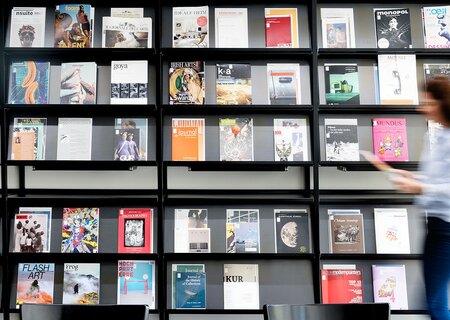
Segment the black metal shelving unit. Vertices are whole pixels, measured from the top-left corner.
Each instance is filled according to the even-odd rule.
[[[392,50],[371,48],[339,49],[324,49],[319,47],[319,5],[335,4],[334,0],[309,0],[300,3],[296,0],[283,0],[284,7],[299,6],[306,7],[308,22],[299,21],[300,29],[306,22],[309,32],[307,48],[291,49],[250,48],[246,49],[177,49],[164,46],[163,15],[172,6],[210,5],[215,7],[252,6],[275,6],[274,0],[206,0],[134,0],[121,7],[150,7],[154,10],[153,25],[154,48],[140,50],[95,48],[83,49],[33,48],[11,48],[6,46],[6,32],[9,26],[10,11],[13,6],[37,6],[34,0],[8,0],[1,3],[2,29],[0,33],[0,61],[3,71],[0,77],[1,129],[1,232],[2,250],[0,258],[2,275],[1,310],[6,320],[19,311],[10,308],[11,299],[15,299],[11,274],[15,273],[19,262],[104,262],[113,263],[119,259],[155,260],[157,269],[156,310],[149,311],[166,320],[172,315],[262,315],[262,310],[228,310],[218,309],[196,310],[172,310],[168,304],[168,264],[179,261],[274,261],[292,262],[300,259],[312,265],[313,298],[315,303],[321,303],[320,267],[322,261],[382,261],[386,260],[405,261],[422,260],[422,254],[396,255],[368,253],[351,255],[323,253],[320,249],[320,210],[322,205],[374,205],[381,202],[392,205],[413,205],[413,198],[395,196],[391,191],[369,190],[322,190],[319,182],[322,168],[329,167],[344,171],[374,171],[368,162],[331,162],[321,160],[320,142],[321,138],[320,119],[326,115],[415,115],[419,113],[414,106],[383,105],[322,105],[319,88],[320,78],[318,70],[321,62],[330,59],[360,59],[375,60],[379,54],[414,54],[420,59],[450,58],[450,50],[417,48]],[[185,254],[168,252],[164,244],[166,233],[167,206],[228,205],[287,205],[307,207],[310,214],[312,252],[303,255],[269,253],[249,254],[228,254],[221,252],[202,254]],[[110,206],[114,207],[147,206],[155,209],[156,244],[153,254],[138,255],[107,252],[89,255],[73,255],[54,252],[35,255],[10,252],[10,245],[13,208],[26,205],[62,207],[68,203],[81,206]],[[280,114],[308,118],[311,152],[310,161],[296,162],[253,161],[249,162],[224,162],[213,160],[201,162],[180,162],[165,159],[164,118],[179,116],[261,115],[276,116]],[[141,106],[114,105],[102,104],[87,106],[62,106],[58,104],[35,107],[27,105],[11,105],[7,103],[7,89],[10,62],[26,59],[49,60],[52,65],[72,61],[95,61],[104,67],[114,60],[146,60],[154,66],[156,74],[155,103]],[[150,161],[117,162],[106,160],[84,161],[16,161],[8,159],[9,127],[15,116],[66,117],[87,116],[95,119],[107,117],[154,117],[156,130],[155,157]],[[273,106],[269,105],[229,106],[206,105],[200,106],[172,106],[168,104],[163,82],[166,78],[167,62],[176,61],[203,60],[218,63],[222,61],[238,62],[243,61],[262,66],[268,62],[300,62],[309,66],[309,78],[301,79],[310,83],[311,102],[296,106]],[[144,167],[156,167],[158,190],[27,189],[26,170],[30,166],[32,170],[107,171],[129,171]],[[301,168],[304,188],[297,190],[263,189],[251,190],[169,189],[168,170],[185,166],[189,171],[206,172],[250,172],[262,174],[269,172],[284,172],[294,168]],[[18,167],[19,187],[8,187],[8,167]],[[418,170],[418,161],[410,161],[405,163],[391,163],[395,168]],[[91,0],[93,6],[109,8],[112,3],[105,0]],[[424,314],[424,310],[399,310],[391,314]],[[46,0],[44,5],[51,11],[60,2],[56,0]],[[346,0],[346,4],[372,4],[367,0]],[[392,5],[392,1],[379,0],[378,4]],[[96,17],[96,28],[101,27],[101,18]],[[408,4],[412,1],[398,1],[399,4]]]

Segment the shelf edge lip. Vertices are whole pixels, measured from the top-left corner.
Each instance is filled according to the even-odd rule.
[[[27,262],[32,261],[38,261],[49,260],[45,262],[51,263],[59,260],[66,261],[87,261],[94,260],[98,262],[99,258],[107,261],[132,260],[144,260],[157,261],[160,255],[156,253],[96,253],[79,254],[69,253],[54,252],[36,253],[31,253],[9,252],[8,255],[10,261],[13,262],[21,263],[21,261]]]
[[[6,166],[29,167],[33,167],[33,170],[38,171],[90,171],[119,171],[123,170],[128,171],[132,171],[140,167],[157,167],[157,161],[147,161],[119,162],[112,160],[40,160],[6,160]]]
[[[13,314],[20,313],[20,309],[15,309],[9,308],[7,309],[6,309],[8,313]],[[150,314],[157,314],[161,313],[161,310],[159,309],[149,309],[148,312]],[[113,303],[106,303],[104,304],[98,304],[101,305],[116,305]],[[5,311],[4,309],[0,309],[0,312],[4,312]]]
[[[342,171],[378,171],[367,161],[319,161],[319,167],[336,167]],[[419,165],[419,161],[401,161],[395,162],[391,161],[387,161],[388,164],[395,168],[403,168],[413,170],[417,170]]]
[[[274,114],[282,112],[291,113],[306,114],[311,113],[314,109],[312,105],[308,104],[275,106],[267,104],[249,105],[217,105],[213,104],[201,105],[179,105],[161,104],[160,109],[167,115],[173,115],[187,113],[192,113],[211,112],[215,114],[244,113],[263,113]]]
[[[190,260],[216,260],[219,258],[226,261],[235,260],[311,260],[315,259],[315,255],[312,253],[287,254],[275,253],[164,253],[163,258],[167,261]]]
[[[284,162],[278,161],[175,161],[167,160],[163,161],[163,165],[167,167],[177,167],[184,166],[182,167],[200,168],[204,167],[204,170],[213,171],[208,169],[207,167],[218,168],[221,166],[225,167],[221,170],[230,171],[236,168],[241,167],[248,167],[247,170],[252,170],[254,166],[256,172],[256,168],[268,167],[269,170],[271,166],[273,171],[279,171],[280,168],[291,167],[309,167],[314,165],[313,161],[304,161],[300,162],[288,161]]]
[[[424,315],[429,314],[428,310],[416,309],[409,309],[407,310],[391,310],[391,314],[404,314],[408,315],[409,314],[413,314]]]
[[[183,48],[165,47],[161,47],[159,50],[163,57],[166,53],[168,55],[176,53],[190,53],[197,54],[201,55],[202,53],[207,54],[220,54],[242,55],[257,54],[255,55],[264,54],[287,55],[313,55],[313,49],[309,47],[303,48],[267,48],[263,47],[243,48]]]
[[[261,309],[168,309],[165,311],[169,314],[262,314],[265,312]]]
[[[379,204],[381,199],[382,200],[384,204],[388,204],[409,205],[413,205],[414,203],[414,199],[388,199],[380,197],[378,198],[351,198],[350,196],[347,198],[337,198],[319,199],[319,203],[322,204],[362,204],[366,203],[371,204]]]
[[[340,49],[326,48],[319,48],[317,51],[318,56],[325,55],[337,55],[335,56],[356,54],[363,55],[370,55],[393,54],[405,54],[428,55],[446,55],[450,54],[450,49],[446,48],[445,49],[431,48],[389,48],[385,49],[379,48],[369,48],[344,48]]]
[[[3,52],[7,55],[18,54],[16,55],[29,54],[59,54],[64,52],[69,53],[81,53],[86,54],[96,53],[129,54],[149,54],[150,52],[150,57],[155,58],[153,57],[157,56],[158,50],[155,48],[139,48],[135,49],[129,48],[105,48],[101,47],[87,48],[68,48],[46,47],[34,47],[30,48],[18,47],[3,47]]]
[[[423,260],[423,254],[395,254],[373,253],[351,253],[347,254],[331,253],[321,253],[319,257],[320,260],[349,260],[347,259],[354,260]]]
[[[56,110],[66,111],[69,109],[86,113],[86,111],[101,111],[104,109],[114,111],[119,111],[123,110],[123,112],[130,111],[149,111],[156,112],[157,108],[156,104],[134,104],[130,105],[124,104],[105,104],[107,103],[85,105],[71,104],[57,104],[53,103],[45,104],[16,104],[6,103],[1,107],[9,112],[15,112],[23,110],[26,111],[32,110],[38,112],[46,109],[55,111]]]
[[[323,114],[330,113],[372,113],[379,114],[388,113],[411,114],[417,114],[421,113],[417,109],[418,105],[393,105],[371,104],[365,105],[319,105],[318,109],[319,113]]]
[[[67,193],[70,193],[70,197],[74,199],[78,197],[85,199],[105,198],[105,195],[113,197],[122,197],[126,199],[134,199],[132,198],[141,199],[147,196],[149,199],[158,198],[157,189],[129,189],[125,190],[117,189],[54,189],[50,188],[46,189],[32,189],[27,189],[26,196],[20,196],[21,190],[17,189],[8,189],[9,192],[8,197],[9,200],[38,199],[47,199],[53,197],[59,199],[60,196],[67,196]],[[90,198],[86,198],[86,196],[90,196]]]

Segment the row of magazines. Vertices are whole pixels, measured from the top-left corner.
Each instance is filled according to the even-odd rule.
[[[111,151],[110,156],[104,157],[96,160],[136,161],[147,161],[148,153],[148,119],[144,118],[116,118],[114,126],[112,127],[107,126],[109,135],[102,136],[103,144],[110,142],[111,146]],[[50,155],[55,149],[49,149],[47,142],[54,136],[48,134],[48,129],[47,118],[14,118],[14,123],[12,128],[10,144],[10,160],[47,160],[54,157]],[[93,128],[93,118],[58,118],[56,138],[56,160],[92,160],[92,154],[98,154],[97,149],[92,146]],[[95,133],[100,135],[100,130]]]
[[[102,17],[102,48],[150,48],[152,44],[152,19],[144,16],[144,8],[111,8],[111,17]],[[65,48],[88,48],[93,46],[94,8],[88,4],[66,4],[56,6],[54,24],[54,46]],[[196,7],[172,7],[172,47],[203,48],[210,47],[210,19],[208,6]],[[412,48],[410,8],[373,8],[376,46],[380,48]],[[46,7],[13,7],[11,16],[10,47],[44,47]],[[248,19],[248,8],[214,8],[215,48],[249,48]],[[264,8],[265,44],[267,48],[299,48],[299,29],[297,8]],[[320,8],[323,48],[354,48],[356,40],[353,8]],[[421,8],[425,48],[450,48],[449,18],[450,6],[435,6]]]
[[[155,285],[155,261],[141,260],[119,260],[117,264],[117,304],[146,304],[151,309],[155,309],[155,298],[156,294]],[[223,264],[223,309],[260,309],[260,280],[258,264],[231,264]],[[171,279],[172,288],[171,293],[172,309],[206,309],[207,303],[207,271],[204,263],[198,264],[172,264]],[[364,298],[362,270],[356,269],[356,265],[342,265],[324,264],[320,271],[321,275],[322,303],[357,303],[370,302]],[[62,282],[62,304],[99,304],[101,300],[100,291],[100,282],[101,267],[100,263],[64,263],[64,272]],[[55,263],[18,263],[18,270],[16,303],[18,308],[22,303],[52,304],[54,297]],[[379,264],[372,266],[373,301],[377,303],[389,303],[392,310],[408,310],[408,304],[406,274],[405,264]],[[264,273],[265,266],[261,268]]]
[[[266,161],[310,161],[309,126],[306,119],[296,118],[273,119],[273,127],[254,128],[253,118],[218,118],[218,126],[206,126],[206,118],[172,118],[171,129],[171,161],[255,161],[255,140],[259,144],[262,139],[267,143],[267,139],[273,139],[273,158],[265,158]],[[104,125],[96,129],[104,144],[110,142],[113,156],[107,157],[103,154],[99,157],[96,146],[92,146],[93,118],[58,118],[56,137],[56,160],[98,160],[143,161],[148,160],[148,118],[115,118],[114,129]],[[54,136],[47,134],[47,118],[14,118],[10,143],[10,160],[50,160],[54,148],[48,149],[47,142]],[[382,161],[409,161],[408,136],[406,118],[372,118],[372,133],[373,151]],[[325,161],[360,161],[358,118],[324,118],[325,138]],[[436,138],[443,125],[429,119],[428,126],[429,149],[436,148]],[[206,139],[210,145],[213,138],[210,132],[218,128],[219,156],[216,160],[213,155],[206,155]],[[96,155],[92,158],[93,149]],[[261,160],[260,155],[256,160]],[[104,129],[108,129],[107,135]]]
[[[100,208],[63,208],[61,251],[65,253],[98,253]],[[139,261],[119,260],[117,272],[117,299],[118,304],[144,303],[155,309],[155,261]],[[259,264],[225,264],[223,268],[224,290],[224,309],[259,309]],[[49,252],[52,207],[33,208],[21,207],[15,216],[14,249],[18,252]],[[362,272],[353,264],[335,265],[323,265],[321,271],[322,303],[364,303]],[[153,210],[148,208],[119,208],[118,213],[118,248],[120,253],[152,253],[153,219]],[[172,309],[206,309],[206,274],[205,264],[172,264]],[[364,253],[364,236],[363,215],[359,209],[328,209],[330,249],[332,253]],[[374,212],[377,253],[410,253],[407,208],[375,208]],[[308,212],[303,209],[274,209],[276,243],[277,253],[309,253],[310,249]],[[100,300],[99,294],[100,278],[100,263],[64,263],[63,303],[98,304]],[[18,263],[17,304],[28,303],[53,303],[54,263]],[[259,253],[259,209],[226,209],[226,244],[228,253]],[[175,252],[210,252],[210,240],[204,239],[202,234],[209,234],[207,209],[175,209],[175,223],[174,234]],[[375,302],[390,302],[392,309],[408,309],[406,290],[406,278],[405,265],[385,265],[372,265],[372,272]]]
[[[111,17],[103,17],[102,47],[107,48],[152,48],[152,19],[143,15],[143,8],[111,8]],[[61,48],[89,48],[93,47],[94,34],[95,8],[88,4],[65,4],[56,6],[54,17],[54,47]],[[10,47],[45,47],[46,7],[14,7],[11,12]]]
[[[61,253],[99,253],[100,208],[62,208],[62,226]],[[13,252],[34,253],[51,252],[50,237],[51,233],[52,207],[20,207],[14,218]],[[273,220],[275,253],[302,254],[312,252],[309,215],[307,209],[273,209]],[[175,253],[211,253],[211,229],[208,225],[211,219],[206,208],[174,209],[174,223],[173,236]],[[139,253],[146,254],[153,253],[153,210],[149,208],[118,208],[117,253]],[[329,252],[334,253],[365,253],[364,216],[360,209],[328,209]],[[225,226],[226,236],[223,243],[226,253],[261,253],[260,228],[260,209],[225,209]],[[375,231],[376,253],[407,254],[411,252],[410,247],[408,221],[408,213],[406,208],[373,208]]]
[[[268,63],[264,71],[258,66],[253,66],[248,63],[222,63],[214,65],[215,75],[212,68],[205,68],[205,61],[186,61],[182,62],[170,62],[168,74],[169,105],[202,105],[206,104],[229,105],[242,105],[263,104],[284,106],[291,105],[300,105],[306,93],[301,90],[301,72],[307,73],[309,66],[301,66],[297,63]],[[329,105],[360,105],[362,101],[369,102],[369,95],[374,95],[374,104],[389,105],[415,105],[419,104],[417,77],[416,56],[405,54],[378,54],[378,63],[372,65],[370,79],[365,78],[367,89],[371,88],[370,94],[361,90],[360,74],[357,63],[323,63],[325,100],[320,102]],[[48,61],[18,61],[11,64],[9,79],[8,104],[48,104],[52,77],[56,76]],[[148,61],[144,60],[111,61],[110,83],[109,100],[110,104],[148,104],[149,88],[148,82],[149,70]],[[59,88],[59,104],[95,104],[97,100],[97,64],[93,62],[69,62],[61,64],[59,82],[55,89]],[[437,75],[450,75],[450,63],[424,63],[423,70],[425,83]],[[206,85],[207,75],[215,78],[215,87],[211,88]],[[207,101],[205,94],[215,90],[215,101]]]

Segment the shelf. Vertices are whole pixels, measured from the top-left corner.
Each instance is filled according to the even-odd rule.
[[[264,313],[262,309],[248,310],[250,309],[169,309],[165,312],[168,314],[225,314],[223,315],[232,314],[262,314]]]
[[[394,49],[366,48],[335,49],[322,48],[318,50],[318,59],[331,59],[335,58],[346,59],[376,59],[378,55],[383,54],[415,54],[417,58],[421,59],[430,58],[435,58],[446,57],[450,56],[450,49],[438,49],[418,48],[408,49],[402,48]]]
[[[252,190],[250,193],[249,190],[216,190],[213,192],[210,190],[195,190],[195,194],[190,194],[182,190],[170,190],[170,194],[165,195],[164,199],[165,205],[197,205],[201,203],[203,205],[226,204],[254,204],[255,202],[259,204],[312,204],[314,200],[310,192],[304,191],[305,192],[299,191],[288,193],[276,193],[276,190]]]
[[[417,110],[418,106],[388,105],[320,105],[318,111],[322,114],[418,114],[421,113]]]
[[[410,195],[406,194],[397,193],[393,190],[322,190],[319,195],[319,203],[322,204],[380,204],[381,201],[384,204],[393,204],[412,205],[414,202],[414,197]]]
[[[103,62],[108,66],[112,60],[148,60],[155,63],[159,62],[159,55],[155,48],[141,49],[128,49],[106,48],[32,48],[16,48],[6,47],[4,50],[6,59],[18,61],[23,60],[40,60],[44,61],[51,60],[51,64],[57,63],[74,61],[79,62],[88,61]]]
[[[50,206],[75,207],[90,207],[111,206],[124,207],[128,206],[135,207],[139,206],[146,207],[154,207],[158,205],[158,198],[155,192],[153,194],[151,190],[136,190],[128,194],[125,189],[121,195],[117,190],[100,189],[102,190],[70,190],[66,189],[50,190],[32,190],[26,190],[27,194],[26,196],[12,194],[8,196],[8,204],[10,207],[31,206]]]
[[[226,105],[197,105],[193,106],[191,105],[162,105],[162,110],[165,115],[183,115],[187,114],[200,115],[208,115],[215,114],[219,115],[234,114],[286,114],[311,115],[313,111],[313,107],[310,105],[292,105],[288,106],[260,105],[244,105],[240,106]]]
[[[320,255],[320,259],[323,260],[422,260],[423,256],[422,254],[376,254],[372,253],[362,254],[340,254],[324,253]]]
[[[8,313],[13,314],[18,314],[20,313],[20,309],[8,309]],[[160,314],[160,310],[156,309],[152,309],[147,311],[149,312],[147,313],[152,314]],[[0,309],[0,313],[3,313],[3,309]],[[99,304],[102,305],[109,305],[108,303],[106,304]]]
[[[426,310],[391,310],[391,314],[398,315],[427,315],[430,313]]]
[[[157,116],[157,110],[156,105],[118,105],[104,104],[82,105],[69,105],[57,104],[35,105],[6,104],[4,107],[9,116],[22,116],[26,115],[27,117],[36,116],[51,116],[74,117],[100,116],[109,117],[142,117]]]
[[[36,171],[40,170],[55,171],[61,170],[74,171],[94,170],[101,171],[133,171],[140,167],[148,167],[157,166],[157,161],[125,161],[87,160],[83,161],[67,160],[38,160],[34,161],[22,160],[7,160],[5,165],[12,166],[31,166]]]
[[[32,254],[24,253],[8,253],[9,257],[9,261],[15,264],[20,263],[33,263],[37,262],[54,263],[64,263],[68,262],[72,263],[85,262],[115,262],[119,260],[158,260],[158,254],[130,254],[108,253],[70,253],[61,253],[52,252],[48,253],[30,253]]]
[[[180,59],[184,61],[193,60],[219,60],[220,63],[226,63],[227,61],[248,60],[266,60],[268,61],[282,59],[289,59],[293,62],[301,60],[312,60],[312,50],[308,48],[303,49],[285,48],[277,49],[279,48],[205,48],[201,49],[193,48],[162,48],[161,51],[163,59],[169,61],[179,61]]]
[[[320,161],[320,166],[325,167],[337,167],[338,170],[345,171],[378,171],[373,165],[366,161],[348,161],[344,162],[338,161]],[[407,162],[386,162],[394,168],[414,171],[418,170],[419,163],[416,161],[411,161]]]
[[[164,165],[168,167],[189,167],[189,171],[288,171],[290,167],[309,167],[313,165],[312,161],[304,162],[285,162],[263,161],[165,161]]]
[[[236,260],[313,260],[315,255],[311,253],[299,254],[287,254],[265,253],[164,253],[163,257],[167,261],[183,261],[181,260],[193,261],[223,260],[229,261]]]

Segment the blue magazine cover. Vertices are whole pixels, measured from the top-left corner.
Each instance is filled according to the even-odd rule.
[[[175,303],[176,309],[206,309],[206,297],[205,293],[206,289],[206,272],[176,272],[176,292],[175,296],[176,304]]]
[[[150,309],[155,309],[155,261],[122,260],[118,260],[118,287],[117,304],[144,304],[148,305]]]

